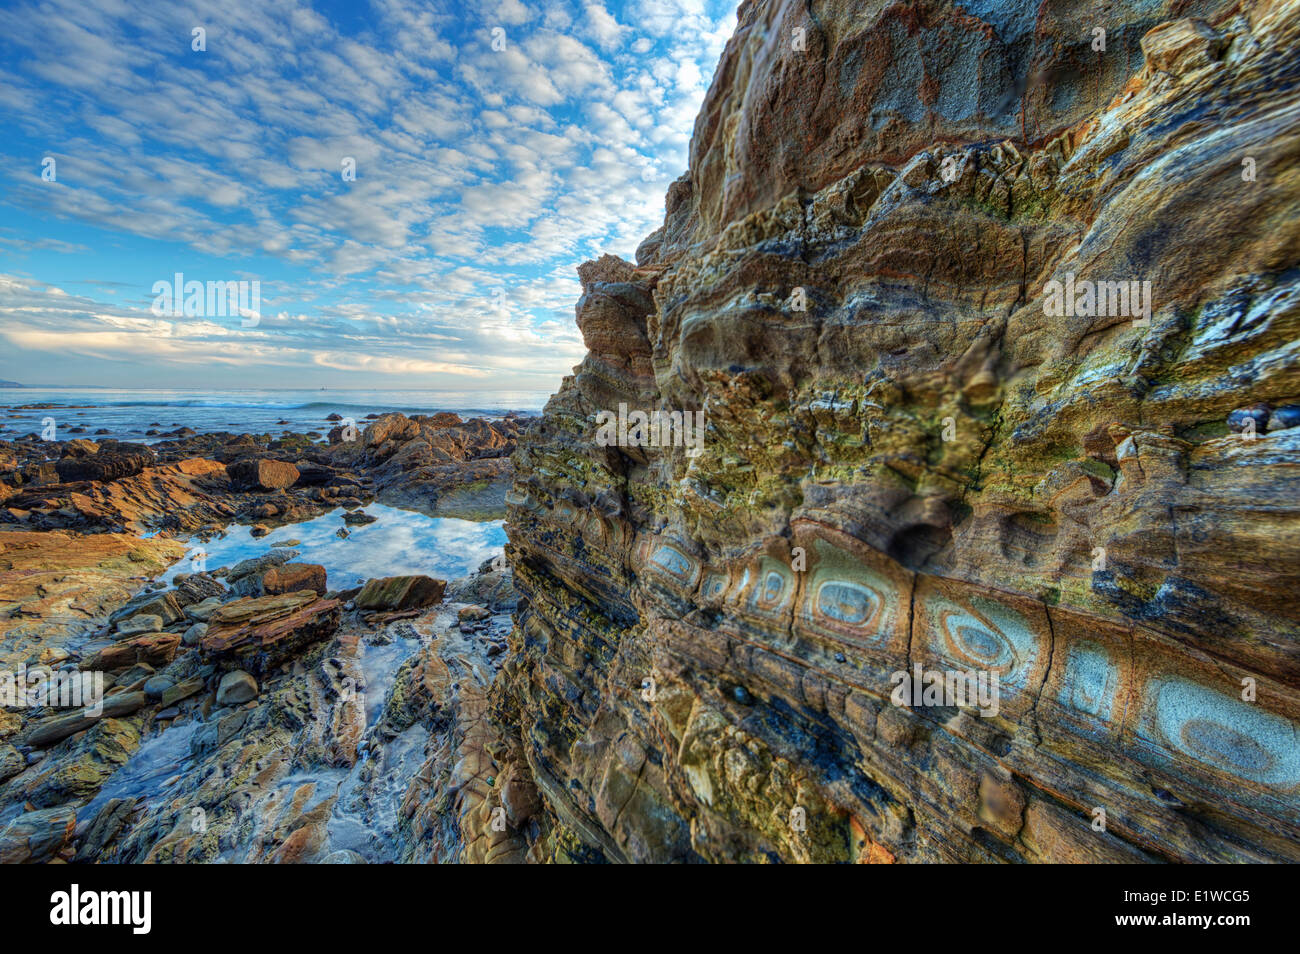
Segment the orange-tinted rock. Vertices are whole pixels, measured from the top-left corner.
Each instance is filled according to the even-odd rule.
[[[327,592],[327,573],[324,566],[312,564],[298,564],[290,563],[270,568],[262,578],[262,585],[266,594],[275,595],[301,590],[311,590],[322,596]]]
[[[264,458],[240,460],[227,465],[226,469],[234,486],[244,490],[280,490],[293,486],[298,479],[299,473],[296,467],[291,463]]]
[[[372,610],[406,610],[420,608],[440,602],[446,585],[444,581],[420,575],[412,575],[373,579],[367,581],[354,601],[358,608]]]
[[[83,671],[97,670],[114,671],[142,662],[154,667],[164,666],[172,660],[181,642],[181,635],[169,633],[155,633],[132,638],[101,649],[81,662],[80,667]]]
[[[311,591],[300,591],[287,594],[241,599],[225,605],[211,615],[209,626],[199,643],[205,657],[261,675],[291,658],[308,645],[332,635],[339,625],[340,605],[337,600],[320,599]]]

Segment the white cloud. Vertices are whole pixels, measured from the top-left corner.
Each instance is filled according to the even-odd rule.
[[[8,143],[0,148],[14,174],[7,202],[49,222],[76,222],[172,248],[159,272],[182,268],[192,252],[222,257],[252,275],[290,267],[308,275],[275,292],[284,321],[238,339],[265,361],[305,360],[318,367],[454,374],[534,363],[566,372],[582,352],[572,321],[576,263],[609,250],[629,258],[641,238],[661,223],[664,189],[685,167],[689,135],[704,89],[734,20],[733,0],[641,0],[619,8],[594,0],[538,4],[509,0],[484,0],[468,10],[460,1],[371,0],[362,30],[295,0],[228,0],[219,6],[185,3],[161,7],[138,0],[19,0],[0,11],[0,121],[59,160],[58,184],[41,182],[38,162]],[[109,305],[71,295],[78,318],[50,305],[63,293],[47,285],[29,312],[4,298],[5,335],[25,349],[48,350],[60,333],[77,348],[120,359],[184,360],[221,336],[123,326]],[[29,256],[56,249],[84,254],[86,245],[42,235],[0,233],[0,244]],[[401,355],[403,336],[422,343],[455,341],[462,355]],[[361,345],[341,352],[336,335],[363,324]],[[510,307],[485,305],[485,288],[504,287]],[[489,46],[492,26],[505,27],[508,47],[499,53]],[[207,29],[207,51],[189,49],[194,25]],[[343,157],[356,159],[356,181],[340,176]]]

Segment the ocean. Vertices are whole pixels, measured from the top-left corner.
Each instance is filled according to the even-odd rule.
[[[0,390],[0,439],[11,440],[30,433],[45,434],[53,427],[53,440],[66,440],[79,437],[151,443],[169,438],[164,434],[184,426],[200,433],[220,431],[277,435],[285,431],[326,433],[335,423],[326,419],[332,414],[352,419],[362,428],[368,415],[398,411],[408,414],[430,414],[447,410],[465,417],[500,417],[511,411],[538,414],[550,394],[524,391],[470,392],[427,390],[331,390],[317,389],[212,390],[158,389],[122,390],[70,387],[58,389],[26,388]]]

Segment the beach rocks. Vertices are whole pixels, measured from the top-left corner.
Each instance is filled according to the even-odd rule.
[[[145,663],[153,667],[164,666],[172,660],[181,641],[181,635],[169,633],[151,633],[130,638],[99,650],[82,660],[79,667],[84,671],[102,670],[110,672],[126,668],[136,663]]]
[[[104,803],[79,839],[75,859],[78,863],[94,863],[98,858],[100,853],[117,835],[126,826],[135,810],[138,799],[132,798],[113,798]]]
[[[263,580],[268,572],[287,563],[298,555],[296,551],[279,549],[257,557],[247,559],[237,564],[226,573],[226,580],[235,594],[242,596],[255,596],[263,594]]]
[[[428,606],[441,601],[446,585],[445,581],[419,575],[371,579],[367,581],[354,601],[358,608],[369,610],[407,610]]]
[[[292,463],[264,458],[238,460],[228,465],[226,469],[232,483],[238,490],[282,490],[293,486],[299,478],[299,471]]]
[[[182,575],[178,574],[174,580],[174,595],[178,605],[184,609],[185,615],[191,615],[190,607],[212,600],[219,602],[224,595],[226,589],[221,582],[205,572]]]
[[[201,639],[200,648],[205,657],[217,662],[246,669],[254,673],[263,673],[290,659],[305,646],[329,636],[338,628],[340,614],[339,601],[319,598],[314,592],[301,591],[287,594],[239,599],[225,605],[212,614],[207,631]]]
[[[1269,419],[1268,430],[1275,431],[1300,426],[1300,405],[1290,404],[1273,409]]]
[[[258,685],[256,679],[250,674],[241,670],[234,670],[223,675],[217,691],[217,702],[221,705],[238,705],[251,700],[258,695]]]
[[[159,701],[168,690],[174,688],[174,680],[169,676],[157,675],[145,680],[143,690],[147,698],[151,701]]]
[[[194,695],[203,690],[206,681],[200,676],[194,676],[176,683],[165,689],[159,698],[159,704],[164,707],[173,707],[177,703]],[[165,708],[154,715],[156,719],[172,718],[175,714],[175,708]]]
[[[63,715],[42,720],[25,729],[21,737],[23,743],[33,748],[46,748],[85,729],[92,727],[102,719],[109,718],[115,719],[131,715],[146,704],[147,698],[144,692],[128,692],[105,696],[101,706],[79,710]]]
[[[0,784],[22,771],[26,764],[26,758],[11,744],[0,744]]]
[[[262,585],[265,593],[274,595],[303,590],[311,590],[322,596],[327,592],[327,575],[325,567],[320,565],[288,563],[268,570],[262,577]]]
[[[407,441],[418,435],[420,430],[419,424],[400,413],[389,413],[379,417],[366,427],[361,438],[368,449],[381,448],[387,444]]]
[[[56,463],[55,467],[61,481],[68,483],[88,481],[103,482],[114,481],[139,474],[155,462],[152,453],[146,448],[123,450],[113,453],[104,450],[91,454],[84,453],[85,445],[95,446],[86,441],[81,444],[76,455],[63,458]]]
[[[9,784],[8,794],[16,800],[20,799],[39,808],[48,808],[68,802],[92,798],[107,779],[127,761],[140,744],[140,732],[130,721],[109,716],[95,722],[84,735],[70,743],[71,749],[61,753],[59,758],[48,758]]]
[[[509,456],[522,429],[522,420],[512,417],[494,421],[479,419],[464,420],[453,414],[407,416],[399,413],[379,414],[351,441],[340,427],[330,432],[329,463],[341,472],[349,469],[364,473],[363,479],[351,485],[360,488],[366,480],[373,480],[373,493],[380,502],[440,516],[461,516],[472,519],[497,518],[504,512],[504,497],[511,472]],[[340,472],[321,491],[342,491],[348,488],[348,479]]]
[[[497,613],[507,613],[513,611],[517,604],[517,596],[513,584],[513,575],[502,557],[483,563],[475,574],[450,582],[444,595],[448,601],[479,604]]]
[[[186,607],[185,613],[188,618],[204,623],[210,616],[223,602],[222,597],[210,597],[200,602]]]
[[[118,638],[129,637],[140,634],[161,632],[163,625],[162,618],[145,612],[141,612],[119,622],[116,630]]]
[[[151,625],[158,629],[165,625],[170,625],[184,618],[182,607],[175,591],[165,591],[160,593],[147,592],[136,597],[110,615],[109,622],[115,624],[119,632],[126,632],[127,628]]]
[[[72,839],[76,828],[76,812],[69,805],[22,813],[0,830],[0,864],[40,864],[49,862],[62,852]]]
[[[64,443],[63,448],[64,457],[77,458],[83,458],[95,455],[99,450],[98,444],[86,439],[79,438]]]

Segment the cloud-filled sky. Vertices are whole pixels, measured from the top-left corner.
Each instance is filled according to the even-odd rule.
[[[583,354],[573,315],[577,263],[610,252],[630,259],[639,241],[662,222],[665,189],[685,168],[693,120],[735,19],[735,0],[569,0],[543,3],[526,0],[229,0],[157,4],[154,0],[17,0],[0,11],[0,153],[6,165],[0,196],[0,378],[36,385],[88,384],[118,387],[349,387],[552,390]],[[166,313],[157,283],[173,283],[178,272],[185,282],[259,282],[261,319],[210,313]]]

